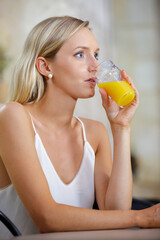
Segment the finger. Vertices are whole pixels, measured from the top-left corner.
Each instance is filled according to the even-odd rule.
[[[131,87],[136,91],[137,91],[137,90],[134,85],[133,83],[133,79],[132,81],[131,77],[128,76],[125,70],[122,70],[121,72],[121,76],[124,80],[128,82]]]
[[[121,73],[121,77],[125,80],[130,84],[133,84],[133,80],[128,76],[125,70],[122,70]]]
[[[124,79],[130,84],[137,94],[138,96],[139,94],[136,87],[134,86],[133,81],[127,74],[125,70],[122,70],[121,73],[122,78]]]
[[[131,87],[132,87],[136,94],[136,95],[135,99],[133,103],[135,103],[138,107],[139,103],[139,93],[136,87],[134,86],[133,81],[127,74],[125,70],[122,70],[121,73],[121,77],[128,82]]]
[[[138,108],[139,102],[139,92],[138,91],[135,87],[133,88],[136,94],[135,101],[135,102]]]
[[[102,88],[100,88],[99,91],[102,97],[102,99],[108,98],[107,97],[107,92]]]
[[[105,107],[107,107],[108,103],[109,105],[110,99],[107,93],[104,89],[100,88],[99,91],[101,95],[102,101],[102,105]]]

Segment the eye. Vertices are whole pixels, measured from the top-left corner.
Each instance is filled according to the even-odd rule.
[[[84,52],[79,52],[74,55],[75,56],[79,58],[82,58],[84,54],[82,53]]]
[[[95,53],[94,56],[97,61],[99,58],[99,54],[97,53]]]

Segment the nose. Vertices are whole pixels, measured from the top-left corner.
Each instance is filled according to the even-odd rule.
[[[99,65],[97,59],[93,56],[89,58],[88,65],[88,71],[91,72],[95,72],[95,74],[98,70]]]

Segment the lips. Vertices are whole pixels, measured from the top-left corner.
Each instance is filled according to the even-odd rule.
[[[97,82],[97,78],[95,77],[91,78],[90,78],[85,81],[85,82],[89,82],[88,83],[95,86]]]

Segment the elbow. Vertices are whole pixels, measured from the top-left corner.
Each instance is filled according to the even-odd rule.
[[[39,232],[42,233],[47,233],[61,231],[60,229],[60,225],[58,224],[57,223],[54,218],[55,217],[50,218],[49,216],[45,216],[45,213],[36,223],[36,225],[38,229]]]
[[[55,225],[53,224],[52,223],[52,227],[51,229],[51,224],[49,219],[50,218],[46,216],[44,212],[43,214],[36,216],[36,218],[34,218],[34,222],[37,228],[40,233],[45,233],[54,232],[55,230],[53,226]]]
[[[52,205],[52,207],[50,210],[48,207],[45,209],[41,210],[38,214],[34,214],[33,220],[37,228],[40,233],[46,233],[59,231],[60,227],[60,221],[57,220],[59,219],[58,216],[57,208],[58,207],[54,206],[54,209]]]
[[[66,222],[65,220],[66,218],[64,214],[63,216],[63,208],[61,204],[57,204],[57,203],[53,205],[50,208],[48,207],[41,212],[38,217],[37,216],[34,222],[35,222],[38,229],[40,233],[44,233],[57,232],[65,231],[66,230],[65,227]]]
[[[53,227],[51,228],[49,223],[47,219],[43,217],[41,217],[37,223],[36,221],[36,225],[37,227],[39,232],[41,233],[45,233],[54,232],[55,230]]]

